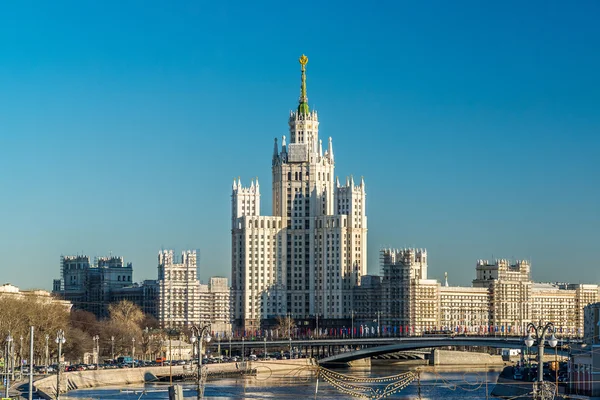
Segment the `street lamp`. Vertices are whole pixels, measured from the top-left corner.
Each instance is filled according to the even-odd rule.
[[[96,365],[96,370],[98,370],[98,368],[99,360],[98,362],[99,356],[99,337],[100,336],[96,335],[93,337],[94,343],[94,349]]]
[[[351,319],[352,321],[351,326],[352,324],[351,331],[351,338],[354,339],[354,310],[351,310]]]
[[[265,361],[266,360],[267,354],[267,349],[266,345],[267,343],[267,339],[268,338],[264,337],[264,353],[263,357]]]
[[[135,337],[132,337],[132,368],[135,368]]]
[[[9,399],[9,389],[10,385],[11,373],[14,373],[13,356],[13,345],[12,347],[13,339],[9,331],[7,338],[6,339],[6,345],[7,363],[6,374],[5,397]],[[14,380],[14,375],[13,378]]]
[[[553,348],[557,345],[558,341],[555,336],[555,332],[556,330],[552,322],[547,322],[544,326],[540,320],[539,326],[532,323],[528,323],[527,328],[528,336],[525,338],[524,343],[528,348],[533,346],[536,339],[537,339],[538,353],[538,376],[536,385],[537,389],[534,391],[535,399],[540,399],[552,398],[554,394],[554,389],[547,397],[543,388],[543,364],[544,344],[545,338],[547,333],[551,333],[551,337],[548,340],[548,345]]]
[[[20,339],[19,358],[19,378],[22,379],[23,377],[23,372],[22,374],[23,368],[23,337],[21,334]]]
[[[221,353],[221,347],[220,343],[221,339],[221,335],[217,332],[218,350],[219,357],[218,359],[218,363],[221,363],[222,356]]]
[[[242,359],[242,365],[244,365],[245,367],[244,360],[245,356],[245,352],[244,343],[245,339],[246,338],[242,337],[242,355],[241,353]]]
[[[114,355],[114,343],[115,339],[114,336],[111,336],[111,357],[114,363],[115,356]]]
[[[58,330],[55,340],[58,346],[58,363],[57,380],[56,395],[56,399],[59,400],[60,398],[60,378],[62,366],[61,365],[61,358],[62,346],[66,341],[63,330]]]
[[[292,314],[288,313],[288,326],[289,344],[289,358],[291,361],[292,357],[292,343],[291,324],[291,315]]]
[[[201,327],[193,326],[192,327],[193,336],[190,339],[193,346],[196,341],[197,343],[198,354],[197,365],[197,398],[199,399],[203,398],[204,388],[203,376],[202,371],[202,343],[205,339],[207,343],[210,342],[211,338],[209,331],[211,326],[210,324],[206,324]]]
[[[49,356],[49,348],[48,343],[49,345],[49,338],[50,338],[49,334],[46,334],[45,337],[45,374],[49,373],[48,372]]]

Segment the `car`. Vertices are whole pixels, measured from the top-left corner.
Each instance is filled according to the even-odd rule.
[[[518,371],[514,373],[513,378],[515,380],[523,380],[523,374],[519,371]]]

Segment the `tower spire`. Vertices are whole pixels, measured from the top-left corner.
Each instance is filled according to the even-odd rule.
[[[309,114],[309,110],[307,94],[306,89],[306,65],[308,62],[308,57],[303,54],[299,59],[299,63],[301,64],[301,92],[299,100],[298,113],[301,114]]]

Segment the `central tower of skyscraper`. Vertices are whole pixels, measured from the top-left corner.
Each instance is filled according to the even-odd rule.
[[[334,175],[334,156],[332,138],[328,139],[325,151],[319,136],[319,124],[317,112],[309,108],[307,95],[306,74],[307,57],[303,55],[299,60],[301,67],[301,87],[298,107],[289,114],[289,144],[285,135],[280,143],[275,139],[272,161],[272,217],[260,216],[260,188],[257,180],[248,187],[243,187],[239,179],[232,184],[232,283],[235,327],[246,330],[260,329],[260,321],[289,314],[296,319],[312,318],[335,319],[349,318],[352,310],[352,289],[366,272],[367,249],[366,245],[367,223],[365,212],[365,185],[363,179],[356,185],[352,177],[347,178],[343,186]]]

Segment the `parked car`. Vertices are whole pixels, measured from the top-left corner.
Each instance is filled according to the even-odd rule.
[[[523,380],[523,373],[522,375],[521,371],[516,371],[513,376],[513,379],[516,380]]]

